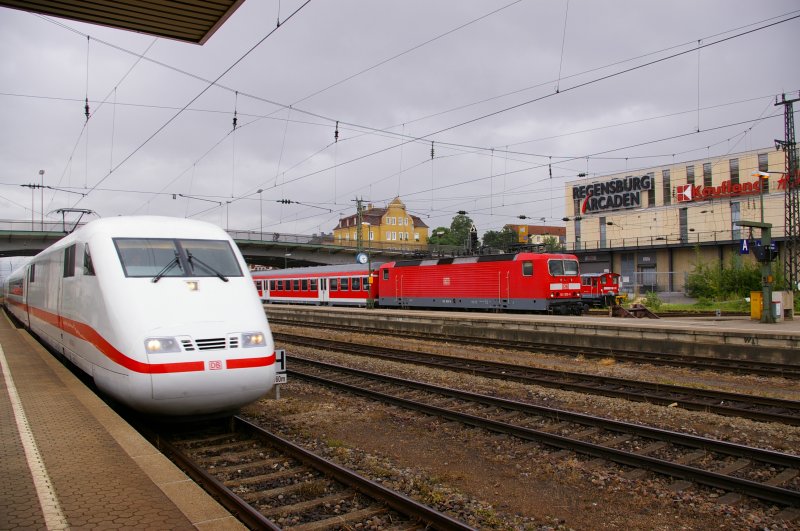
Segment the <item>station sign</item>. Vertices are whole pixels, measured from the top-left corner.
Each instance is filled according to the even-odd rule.
[[[581,200],[581,214],[613,210],[641,207],[641,193],[655,189],[654,177],[650,174],[639,176],[628,176],[624,178],[617,178],[604,182],[572,187],[573,200]]]
[[[287,360],[286,351],[283,349],[276,349],[275,353],[276,355],[276,371],[274,384],[278,385],[281,384],[285,384],[288,382],[287,371]]]

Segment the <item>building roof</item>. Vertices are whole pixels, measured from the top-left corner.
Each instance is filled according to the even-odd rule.
[[[203,45],[213,34],[245,0],[183,0],[179,2],[163,0],[61,0],[56,2],[51,0],[0,0],[0,6],[83,22],[143,33],[160,37]]]
[[[518,232],[521,227],[526,227],[528,235],[548,235],[566,237],[566,227],[559,226],[537,225],[531,225],[509,224],[508,227]]]
[[[362,212],[362,221],[374,226],[381,225],[382,218],[387,212],[389,208],[376,208],[369,204],[367,209]],[[358,213],[340,219],[338,224],[335,229],[347,228],[356,226],[358,222]],[[412,219],[415,228],[428,228],[428,225],[418,217],[414,215],[408,214]],[[390,203],[389,207],[402,207],[405,211],[405,206],[397,197]]]

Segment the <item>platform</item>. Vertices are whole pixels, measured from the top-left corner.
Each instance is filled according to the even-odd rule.
[[[493,340],[515,341],[561,345],[572,348],[605,349],[611,353],[619,349],[634,349],[643,352],[661,353],[667,347],[668,352],[677,355],[724,358],[800,365],[800,319],[781,321],[774,324],[764,324],[744,316],[647,319],[588,316],[563,316],[530,314],[383,309],[370,309],[270,304],[264,304],[269,319],[285,318],[300,321],[309,326],[336,326],[342,323],[368,332],[401,331],[422,337],[443,334],[452,336],[485,339],[489,344]]]
[[[0,456],[0,529],[67,529],[71,528],[120,529],[182,529],[223,530],[246,529],[237,520],[135,431],[55,358],[25,332],[14,328],[4,313],[0,312]]]

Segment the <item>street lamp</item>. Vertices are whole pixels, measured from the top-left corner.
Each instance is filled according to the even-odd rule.
[[[39,173],[41,180],[41,213],[41,226],[40,228],[43,232],[43,209],[44,211],[43,204],[43,193],[44,187],[43,180],[44,178],[45,170],[41,169],[40,168]]]
[[[758,171],[760,172],[753,173],[752,176],[760,178],[759,185],[760,204],[761,216],[761,223],[764,223],[764,216],[763,193],[764,184],[763,186],[763,180],[769,179],[770,175],[768,172]]]
[[[260,221],[260,239],[263,240],[263,220],[262,195],[263,189],[258,189],[257,192],[259,195],[259,199]]]

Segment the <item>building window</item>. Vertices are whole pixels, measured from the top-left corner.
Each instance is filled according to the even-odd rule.
[[[730,206],[731,210],[731,223],[732,239],[736,240],[741,239],[741,227],[737,223],[741,218],[741,211],[739,202],[731,202]]]
[[[650,178],[651,182],[653,183],[653,187],[650,188],[647,192],[648,203],[648,207],[654,207],[656,202],[655,199],[655,181],[654,174],[655,173],[651,172],[647,174]]]
[[[419,242],[420,240],[420,235],[419,233],[415,233],[414,238],[415,236],[415,241]]]
[[[739,162],[738,158],[734,158],[729,160],[730,181],[731,185],[735,184],[739,184],[740,180],[739,173]]]
[[[695,183],[695,176],[694,167],[693,165],[691,166],[687,166],[686,169],[686,180],[687,184],[694,185]]]
[[[662,181],[663,205],[671,205],[671,184],[670,169],[663,169],[662,172]]]
[[[607,247],[606,241],[607,233],[607,226],[606,217],[599,217],[599,231],[600,237],[599,235],[600,240],[599,245],[602,249]]]
[[[766,153],[759,153],[758,156],[758,172],[769,172],[768,154]],[[769,178],[763,179],[759,177],[762,187],[763,192],[769,192]]]
[[[684,207],[679,209],[679,232],[682,243],[688,243],[688,209]]]
[[[712,170],[711,163],[703,163],[703,183],[704,187],[709,187],[713,186],[712,175]]]
[[[369,233],[369,239],[370,241],[374,241],[374,232],[370,230]]]

